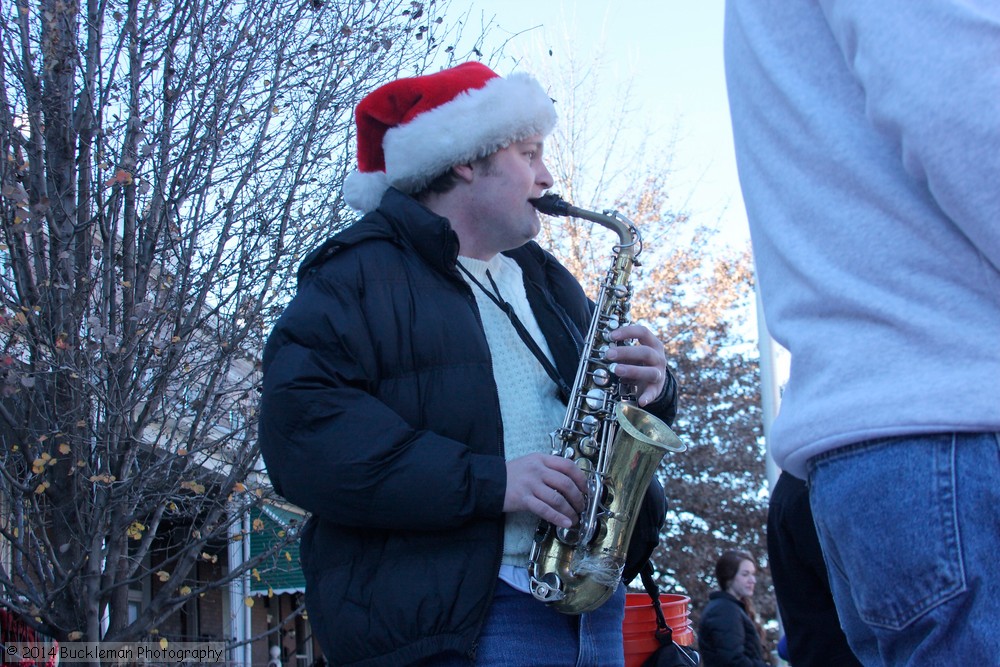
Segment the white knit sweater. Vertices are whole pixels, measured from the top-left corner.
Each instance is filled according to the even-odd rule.
[[[506,315],[479,287],[465,277],[474,291],[491,352],[494,378],[497,386],[502,418],[505,455],[507,461],[534,452],[548,453],[551,449],[549,434],[561,425],[566,409],[558,397],[556,387],[539,362],[521,339]],[[511,304],[518,317],[539,347],[551,361],[552,356],[527,301],[521,268],[510,258],[498,254],[488,262],[460,256],[459,261],[486,289],[492,289],[487,270],[498,288],[501,299]],[[527,512],[507,513],[505,531],[503,564],[525,567],[538,518]]]

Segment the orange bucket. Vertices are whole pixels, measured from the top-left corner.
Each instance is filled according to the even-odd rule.
[[[655,635],[657,627],[656,615],[651,598],[646,593],[627,593],[626,598],[623,632],[625,667],[640,667],[645,660],[661,646]],[[660,605],[666,622],[672,631],[673,639],[678,645],[689,646],[695,642],[689,619],[689,609],[690,597],[681,595],[660,594]]]

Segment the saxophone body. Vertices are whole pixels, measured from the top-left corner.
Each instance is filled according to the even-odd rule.
[[[551,194],[531,202],[543,213],[585,219],[615,231],[619,237],[608,272],[602,280],[562,427],[551,433],[552,453],[572,460],[587,475],[587,505],[577,525],[566,530],[543,520],[538,524],[527,566],[532,596],[566,614],[579,614],[597,609],[615,592],[620,582],[630,540],[646,489],[666,451],[679,452],[687,448],[663,421],[635,405],[634,387],[614,376],[603,356],[614,343],[608,333],[628,323],[631,295],[630,275],[642,243],[635,225],[613,210],[601,214],[577,208]]]

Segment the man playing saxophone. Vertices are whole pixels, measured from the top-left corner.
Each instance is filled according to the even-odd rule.
[[[370,93],[356,109],[359,169],[345,181],[345,202],[366,215],[309,254],[298,272],[298,292],[275,327],[265,348],[260,438],[267,469],[278,492],[313,515],[304,529],[301,548],[310,623],[332,665],[622,665],[623,587],[593,612],[564,616],[528,593],[527,558],[539,519],[567,529],[575,525],[585,507],[586,477],[571,460],[551,454],[549,435],[561,421],[593,307],[566,268],[533,241],[541,223],[532,202],[553,184],[543,159],[543,142],[557,120],[553,103],[535,79],[522,73],[502,78],[480,63],[469,63],[430,75],[394,81]],[[614,374],[636,386],[637,404],[669,423],[676,412],[676,383],[666,365],[662,344],[644,326],[624,325],[609,333],[613,341],[634,343],[611,348],[606,358]]]

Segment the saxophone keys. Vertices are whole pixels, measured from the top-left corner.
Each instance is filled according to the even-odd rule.
[[[580,428],[583,433],[587,435],[593,434],[599,428],[599,419],[593,415],[586,415],[580,422]]]
[[[586,457],[593,457],[597,452],[597,445],[594,441],[593,437],[588,436],[581,439],[577,446],[580,454]]]
[[[533,596],[537,599],[544,602],[553,602],[561,600],[565,598],[564,587],[562,581],[555,573],[547,572],[540,578],[532,578],[531,583],[531,591]]]
[[[586,399],[587,407],[594,412],[602,409],[607,405],[607,393],[601,389],[597,388],[591,388],[586,394]],[[592,415],[588,415],[583,421],[584,425],[584,431],[590,435],[596,427],[598,419]],[[593,427],[588,430],[586,426],[588,422],[588,418],[592,418]]]
[[[576,546],[580,541],[581,535],[579,527],[563,528],[561,527],[556,529],[556,538],[563,543],[570,546]]]

